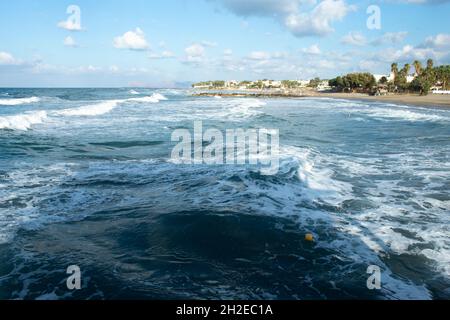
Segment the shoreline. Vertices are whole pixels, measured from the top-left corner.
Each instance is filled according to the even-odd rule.
[[[397,94],[382,96],[372,96],[365,94],[353,93],[318,92],[310,90],[303,91],[282,93],[284,92],[257,91],[235,92],[212,92],[204,92],[194,93],[193,96],[206,97],[211,97],[218,96],[226,98],[229,97],[244,97],[267,98],[324,98],[341,99],[367,101],[380,102],[386,102],[396,104],[401,104],[428,107],[450,108],[450,95],[446,95],[430,94],[426,96],[422,96],[415,94]]]

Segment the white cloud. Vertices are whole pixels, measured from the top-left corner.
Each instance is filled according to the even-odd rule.
[[[218,45],[218,43],[217,42],[207,41],[202,41],[201,44],[206,47],[217,47]]]
[[[137,28],[133,31],[129,31],[121,36],[114,38],[114,47],[119,49],[140,50],[146,50],[150,47],[145,37],[145,33],[139,28]]]
[[[341,0],[322,0],[310,13],[290,13],[284,20],[285,25],[294,35],[299,37],[315,35],[322,36],[326,35],[334,31],[331,24],[336,21],[341,21],[347,14],[356,8],[353,6],[347,5],[345,1]]]
[[[102,70],[100,69],[102,68],[98,67],[92,65],[90,65],[86,67],[84,71],[82,68],[83,71],[90,72],[97,72]]]
[[[78,45],[74,39],[70,36],[67,36],[64,40],[63,44],[65,45],[63,46],[72,47],[78,47]]]
[[[150,59],[165,59],[174,58],[175,56],[175,55],[172,51],[166,50],[159,54],[157,53],[151,53],[149,56]]]
[[[371,42],[372,45],[395,44],[402,43],[408,34],[408,32],[401,31],[403,32],[387,32],[385,33],[380,37],[376,39]]]
[[[186,55],[181,61],[184,63],[192,63],[197,64],[203,62],[204,62],[205,51],[205,47],[201,44],[197,43],[195,43],[184,49]]]
[[[185,49],[186,54],[189,56],[195,57],[199,57],[204,55],[205,49],[203,45],[199,44],[193,44]]]
[[[396,62],[410,62],[413,60],[421,60],[423,61],[429,58],[433,59],[438,60],[444,57],[447,53],[434,50],[433,48],[425,48],[415,47],[411,45],[405,45],[400,49],[396,49],[390,48],[382,51],[377,54],[378,59],[387,63]]]
[[[253,51],[248,55],[248,59],[253,60],[266,60],[271,58],[269,57],[271,57],[269,53],[264,51]]]
[[[217,0],[229,10],[238,15],[246,17],[249,16],[263,16],[273,18],[284,26],[293,34],[298,37],[311,36],[317,35],[322,36],[333,32],[332,24],[343,19],[349,12],[354,10],[355,7],[346,3],[345,0],[323,0],[318,3],[316,0],[248,0],[244,1],[238,0]]]
[[[114,73],[120,72],[118,71],[120,70],[118,66],[114,65],[110,66],[109,70]]]
[[[450,34],[439,34],[435,36],[431,36],[427,38],[426,38],[425,42],[423,46],[426,47],[441,48],[443,49],[450,48]]]
[[[9,53],[5,52],[0,52],[0,65],[17,65],[21,63],[20,61],[13,57],[14,56]]]
[[[82,30],[81,25],[80,23],[72,21],[73,20],[68,20],[66,21],[62,21],[57,24],[58,27],[69,31],[80,31]]]
[[[227,56],[232,56],[233,55],[233,51],[230,49],[225,49],[224,51],[224,55]]]
[[[302,52],[309,55],[320,55],[321,53],[321,51],[318,45],[316,44],[314,44],[310,46],[311,47],[301,49],[301,53]]]
[[[367,42],[365,37],[359,32],[349,32],[348,34],[343,37],[342,36],[341,42],[345,44],[359,46],[364,46],[366,43]]]

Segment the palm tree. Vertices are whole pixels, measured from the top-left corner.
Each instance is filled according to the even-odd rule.
[[[416,75],[419,76],[421,74],[422,70],[422,66],[420,61],[416,60],[413,63],[415,70]]]
[[[397,81],[398,75],[398,64],[396,63],[392,63],[391,68],[391,74],[395,75],[394,76],[393,82],[395,83]]]
[[[404,65],[404,70],[406,77],[409,73],[411,68],[410,63],[409,65],[408,63]]]
[[[429,69],[429,70],[433,68],[434,64],[432,59],[428,59],[427,62],[427,69]]]
[[[392,63],[391,68],[391,72],[395,74],[394,75],[395,77],[398,73],[398,64],[396,63]]]

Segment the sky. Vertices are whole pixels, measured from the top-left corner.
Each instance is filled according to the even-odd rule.
[[[374,0],[370,1],[328,0],[173,0],[158,1],[138,0],[78,0],[66,1],[44,0],[16,0],[12,1],[0,1],[0,87],[181,87],[197,81],[221,79],[233,80],[330,78],[350,72],[371,72],[377,74],[388,74],[391,62],[410,63],[417,59],[425,63],[427,58],[433,58],[436,64],[450,64],[450,0]]]

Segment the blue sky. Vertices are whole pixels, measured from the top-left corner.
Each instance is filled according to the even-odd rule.
[[[80,0],[76,1],[28,0],[0,1],[0,87],[91,87],[142,86],[165,87],[179,86],[188,82],[213,79],[251,80],[264,78],[277,79],[308,79],[316,76],[327,78],[352,71],[369,71],[375,73],[388,73],[391,61],[402,63],[432,58],[439,64],[450,63],[450,0],[384,0],[362,1],[338,0],[175,0],[156,1],[140,0],[121,1],[117,0],[101,1]],[[367,8],[375,4],[381,12],[380,29],[367,28]],[[76,5],[81,11],[79,21],[66,12],[70,5]]]

